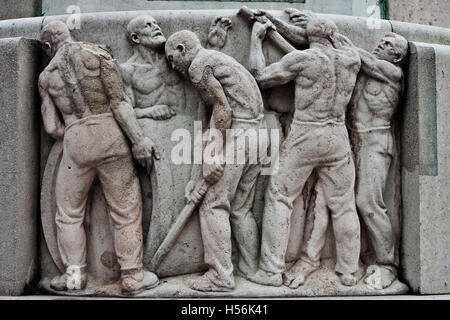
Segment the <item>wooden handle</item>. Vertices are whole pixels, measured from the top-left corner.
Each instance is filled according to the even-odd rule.
[[[287,53],[291,52],[296,50],[296,48],[294,47],[286,40],[274,29],[271,29],[267,30],[267,37],[284,52]],[[264,16],[256,16],[254,15],[254,11],[249,8],[245,6],[242,6],[238,13],[238,15],[240,15],[247,19],[250,19],[251,17],[255,17],[255,20],[261,23],[264,23],[268,21],[268,18]]]

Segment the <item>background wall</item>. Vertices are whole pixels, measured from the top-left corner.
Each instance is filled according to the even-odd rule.
[[[384,17],[386,0],[277,0],[243,1],[239,0],[183,1],[172,0],[166,1],[140,0],[22,0],[18,1],[12,0],[0,0],[0,20],[25,17],[49,15],[55,15],[78,12],[82,13],[116,11],[151,10],[194,9],[236,9],[244,5],[254,8],[271,9],[283,9],[287,7],[292,7],[300,9],[308,9],[316,12],[369,17],[377,18]]]
[[[450,1],[448,0],[389,0],[388,3],[388,9],[389,19],[401,21],[436,26],[441,27],[450,28]]]

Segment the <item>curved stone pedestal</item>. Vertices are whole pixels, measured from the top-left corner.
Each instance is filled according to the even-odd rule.
[[[341,284],[333,269],[334,264],[331,258],[323,261],[320,269],[314,273],[306,280],[305,284],[297,289],[291,289],[285,286],[275,287],[259,285],[242,278],[239,276],[235,276],[236,286],[235,290],[226,293],[210,292],[201,292],[193,290],[186,286],[184,280],[192,276],[193,274],[170,277],[160,279],[160,283],[157,287],[143,292],[135,297],[154,298],[211,298],[218,297],[251,298],[255,297],[262,298],[282,297],[286,298],[301,297],[305,296],[309,297],[328,296],[350,296],[365,295],[365,296],[406,294],[409,290],[408,286],[397,280],[388,288],[381,290],[369,289],[362,279],[356,286],[348,287]],[[74,296],[125,297],[120,292],[120,282],[109,285],[100,285],[94,280],[89,279],[87,289],[80,291],[73,291],[61,292],[52,290],[49,285],[51,280],[45,277],[40,284],[41,288],[50,293],[61,295]]]

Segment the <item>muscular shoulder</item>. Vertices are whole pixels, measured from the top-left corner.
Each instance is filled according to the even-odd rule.
[[[317,50],[313,49],[302,50],[296,50],[291,52],[286,55],[281,59],[281,63],[285,66],[285,68],[291,71],[295,71],[302,68],[306,65],[311,65],[315,63],[320,63],[319,55],[323,55]]]
[[[188,72],[190,80],[195,84],[201,82],[204,77],[205,72],[212,72],[217,62],[215,58],[219,58],[216,51],[203,49],[197,55],[192,62],[189,68]]]
[[[132,79],[132,77],[135,71],[135,66],[134,64],[127,61],[127,62],[124,63],[119,65],[119,69],[122,77],[125,82],[130,83]]]
[[[388,61],[384,60],[379,60],[379,65],[380,67],[383,71],[389,78],[390,79],[396,82],[400,82],[403,76],[403,72],[401,68],[394,64]]]
[[[44,70],[39,76],[38,83],[40,89],[44,89],[48,88],[48,83],[49,71],[45,69]]]

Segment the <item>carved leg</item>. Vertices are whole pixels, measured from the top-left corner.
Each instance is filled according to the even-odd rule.
[[[260,269],[252,278],[252,281],[262,284],[268,285],[279,286],[282,284],[282,274],[285,270],[285,256],[289,239],[290,227],[290,217],[292,213],[294,200],[298,197],[313,169],[313,164],[305,163],[301,163],[301,156],[297,151],[298,147],[295,140],[289,138],[283,143],[280,159],[280,165],[278,173],[270,177],[269,184],[266,192],[262,226],[261,252],[259,265]]]
[[[397,275],[395,264],[395,243],[390,219],[388,215],[383,196],[387,176],[392,157],[390,146],[392,139],[390,132],[386,131],[377,131],[369,133],[359,133],[361,144],[355,152],[356,164],[358,175],[356,187],[356,202],[360,216],[367,228],[372,247],[375,253],[377,265],[371,266],[367,269],[368,277],[364,280],[367,284],[375,288],[380,289],[386,288],[396,279]]]
[[[120,158],[114,161],[106,161],[98,167],[99,179],[102,185],[107,203],[110,208],[111,216],[114,223],[114,240],[116,253],[122,274],[122,292],[129,295],[138,293],[151,288],[157,285],[159,281],[156,275],[148,271],[143,270],[143,254],[142,217],[142,202],[140,186],[131,156],[129,155]]]
[[[310,236],[306,241],[303,248],[300,260],[299,260],[287,271],[283,274],[284,284],[294,289],[302,285],[308,276],[320,267],[320,263],[321,253],[326,241],[327,229],[330,220],[324,192],[321,185],[321,181],[318,181],[315,186],[316,196],[315,200],[313,204],[314,208],[314,220],[313,229]]]
[[[57,210],[56,215],[57,237],[59,251],[63,262],[67,269],[65,274],[52,280],[51,286],[56,290],[62,290],[73,289],[77,290],[82,289],[86,286],[87,279],[86,268],[86,236],[83,224],[84,220],[88,195],[91,186],[95,175],[95,171],[88,167],[81,168],[69,158],[67,151],[65,149],[58,172],[56,180],[56,194]]]
[[[231,212],[231,205],[244,170],[246,165],[226,164],[224,170],[224,172],[220,180],[209,188],[203,201],[200,206],[199,211],[202,238],[204,247],[204,258],[209,270],[201,277],[187,282],[187,285],[196,290],[205,291],[222,291],[234,288],[235,284],[233,274],[233,266],[231,258],[232,249],[231,244],[231,238],[232,234],[230,218]],[[242,248],[246,248],[244,244],[239,244],[238,247]]]
[[[354,186],[355,178],[355,170],[352,158],[349,151],[345,157],[337,161],[330,163],[326,166],[321,167],[317,170],[319,182],[323,189],[331,214],[336,242],[336,265],[335,270],[340,276],[341,282],[345,285],[351,286],[356,284],[358,280],[355,274],[358,270],[359,266],[360,246],[360,225],[355,204]]]
[[[259,232],[253,212],[251,211],[255,194],[256,184],[257,178],[260,171],[260,166],[255,164],[248,167],[241,178],[234,198],[232,202],[231,218],[232,232],[236,241],[236,244],[239,250],[239,259],[238,268],[241,274],[247,278],[256,272],[258,262],[260,245],[259,244]]]

